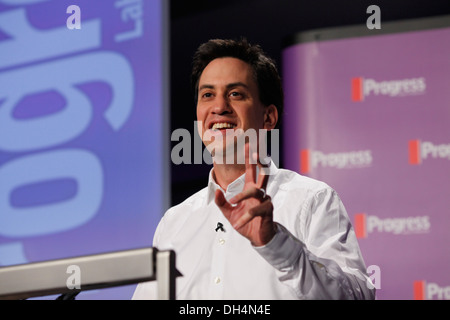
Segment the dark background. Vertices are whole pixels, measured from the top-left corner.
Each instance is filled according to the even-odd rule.
[[[199,44],[213,38],[234,38],[246,37],[250,42],[259,44],[277,63],[281,73],[281,56],[284,40],[296,33],[314,29],[352,25],[365,25],[370,14],[365,13],[369,5],[379,5],[381,13],[381,29],[384,22],[450,14],[450,0],[393,0],[377,1],[355,0],[200,0],[170,0],[170,7],[170,135],[175,129],[184,128],[193,133],[193,123],[196,119],[195,114],[195,105],[190,87],[190,76],[192,57]],[[203,164],[175,165],[171,161],[171,204],[176,205],[206,185],[211,166]],[[280,165],[283,166],[282,149],[280,155]],[[171,148],[179,142],[168,142]],[[280,143],[284,132],[281,127]]]

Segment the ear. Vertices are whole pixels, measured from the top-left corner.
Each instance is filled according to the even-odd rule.
[[[276,106],[272,104],[266,107],[265,106],[264,123],[264,129],[270,130],[274,129],[278,121],[278,112]]]

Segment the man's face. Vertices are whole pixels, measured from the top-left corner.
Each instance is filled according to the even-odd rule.
[[[250,65],[239,59],[226,57],[216,59],[210,62],[204,70],[199,80],[197,108],[197,119],[199,127],[199,132],[203,133],[202,138],[204,144],[211,150],[212,148],[211,143],[216,145],[212,147],[217,149],[217,141],[226,142],[221,149],[234,145],[233,139],[226,139],[227,136],[233,135],[233,131],[241,129],[245,132],[250,129],[254,129],[257,133],[259,129],[272,129],[267,126],[265,119],[266,109],[259,99],[259,95],[258,88],[251,69]]]

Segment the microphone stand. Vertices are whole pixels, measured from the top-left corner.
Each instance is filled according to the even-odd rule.
[[[60,295],[56,300],[75,300],[76,296],[81,292],[79,291],[75,291],[66,293]]]

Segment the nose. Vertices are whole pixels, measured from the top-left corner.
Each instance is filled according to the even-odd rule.
[[[232,109],[229,103],[228,99],[225,99],[227,98],[221,96],[217,96],[214,102],[214,104],[211,110],[211,113],[214,114],[220,115],[232,113]]]

